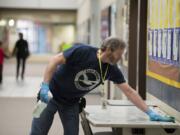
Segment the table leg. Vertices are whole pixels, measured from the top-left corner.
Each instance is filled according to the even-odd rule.
[[[145,135],[145,129],[143,128],[132,128],[131,132],[132,130],[132,135]]]
[[[113,135],[123,135],[123,129],[121,128],[112,128]]]

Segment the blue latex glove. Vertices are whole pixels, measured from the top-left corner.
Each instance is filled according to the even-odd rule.
[[[155,121],[168,122],[175,122],[175,118],[173,117],[167,116],[163,116],[157,113],[151,109],[149,108],[146,113],[149,117],[151,121]]]
[[[43,102],[48,103],[49,99],[48,93],[49,89],[49,84],[48,83],[42,82],[40,90],[40,100]]]

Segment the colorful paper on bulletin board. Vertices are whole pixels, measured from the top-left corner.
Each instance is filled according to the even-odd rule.
[[[147,75],[150,76],[167,84],[175,87],[180,88],[180,0],[150,0],[149,3],[149,17],[148,38],[148,68]]]

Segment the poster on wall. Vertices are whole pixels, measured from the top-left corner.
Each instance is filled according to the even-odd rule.
[[[162,51],[161,52],[162,48],[161,50],[162,46],[162,30],[160,28],[158,31],[158,43],[157,44],[158,48],[157,46],[158,50],[157,48],[158,52],[157,55],[158,53],[158,60],[161,60],[162,53],[161,55]]]
[[[111,26],[110,21],[111,23],[110,19],[110,16],[111,12],[110,14],[111,8],[112,7],[107,7],[109,8],[105,8],[105,9],[101,11],[101,39],[103,40],[107,38],[109,35],[110,37],[110,24]]]
[[[169,1],[159,0],[152,0],[150,1],[149,2],[149,16],[148,37],[148,56],[147,75],[164,83],[171,86],[178,88],[180,88],[180,5],[180,0],[173,0]]]
[[[172,56],[173,54],[173,61],[175,61],[174,65],[175,64],[176,65],[180,63],[178,63],[179,57],[179,51],[180,47],[179,49],[180,45],[180,29],[175,29],[173,32],[173,38],[174,36],[173,41],[173,47],[172,48],[173,52]]]
[[[163,29],[163,31],[162,35],[163,33],[162,38],[162,59],[166,60],[164,59],[166,59],[166,54],[167,50],[166,52],[167,48],[167,30],[165,29]]]
[[[148,31],[148,49],[149,47],[148,52],[149,57],[152,57],[152,53],[153,41],[152,43],[153,39],[153,32],[150,28]]]

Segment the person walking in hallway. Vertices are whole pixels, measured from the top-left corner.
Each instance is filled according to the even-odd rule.
[[[54,56],[50,61],[46,68],[43,81],[39,92],[40,100],[45,103],[47,103],[47,105],[41,113],[39,117],[33,117],[30,135],[47,135],[52,124],[54,118],[54,114],[58,111],[64,130],[64,135],[79,135],[79,113],[80,107],[79,102],[80,98],[94,89],[101,84],[104,84],[104,81],[107,80],[113,81],[116,85],[135,105],[149,116],[150,120],[157,121],[172,121],[170,117],[161,116],[153,110],[148,107],[136,91],[126,83],[125,79],[120,69],[118,68],[117,63],[121,58],[126,46],[125,42],[117,38],[111,37],[104,40],[100,48],[96,48],[89,45],[74,45],[69,49],[65,51]],[[49,99],[48,92],[52,92],[52,98]]]
[[[28,58],[29,54],[28,42],[27,41],[23,39],[23,33],[19,33],[19,39],[16,43],[14,48],[13,51],[12,55],[15,56],[16,56],[17,63],[16,72],[16,78],[18,81],[19,74],[19,70],[21,66],[22,68],[21,77],[22,81],[24,79],[24,75],[26,64],[26,59]]]

